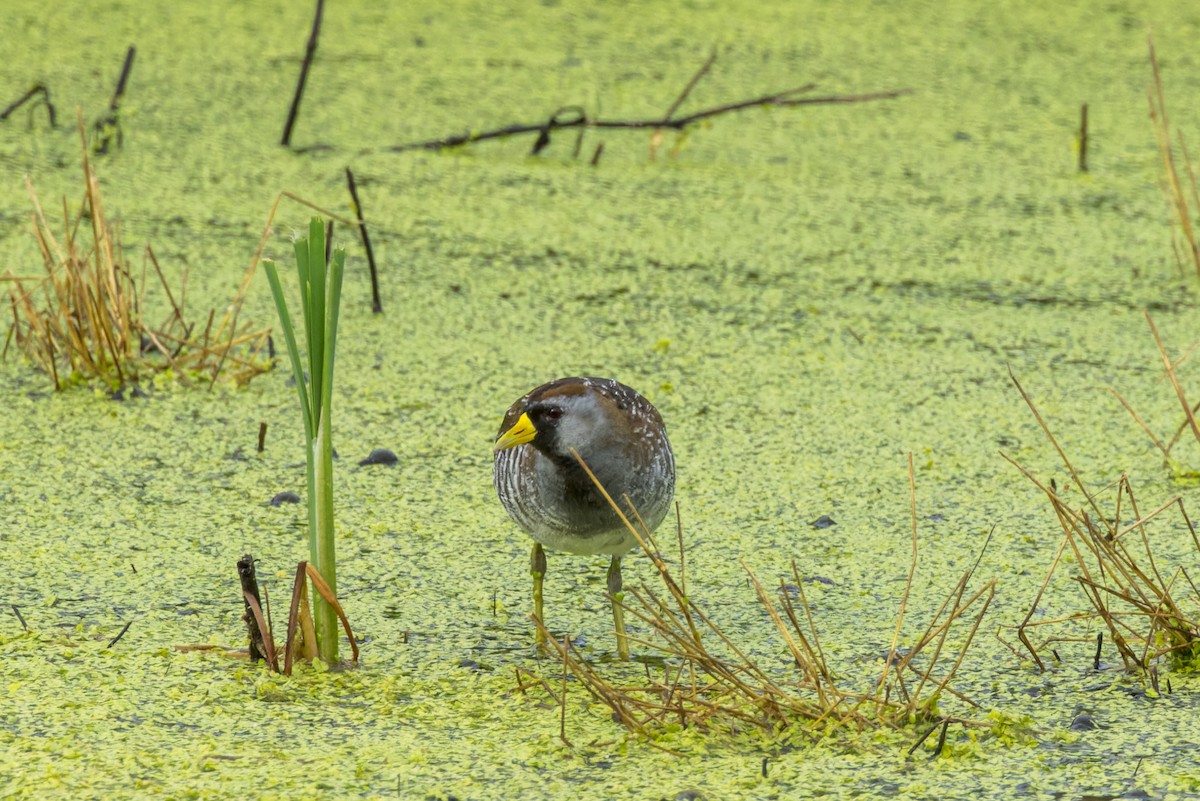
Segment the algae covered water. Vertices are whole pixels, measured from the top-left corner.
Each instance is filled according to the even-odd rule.
[[[373,315],[362,247],[350,237],[334,408],[341,592],[362,644],[363,666],[344,672],[307,668],[289,680],[193,645],[241,646],[246,638],[233,563],[251,551],[277,605],[306,549],[303,506],[268,504],[280,491],[304,492],[304,460],[295,393],[282,366],[242,387],[146,385],[144,398],[80,385],[60,394],[11,351],[0,371],[0,485],[5,525],[0,528],[0,788],[7,797],[292,795],[366,798],[631,797],[1179,797],[1200,792],[1194,676],[1163,666],[1159,693],[1125,671],[1110,644],[1094,662],[1096,627],[1070,631],[1042,672],[1010,645],[1052,562],[1062,532],[1046,499],[1000,452],[1064,487],[1071,480],[1008,375],[1017,375],[1093,492],[1128,474],[1144,513],[1179,494],[1189,504],[1200,453],[1185,440],[1173,470],[1107,388],[1116,388],[1161,437],[1182,419],[1142,312],[1147,308],[1176,358],[1197,340],[1195,276],[1177,267],[1148,102],[1147,32],[1153,30],[1173,127],[1195,133],[1200,19],[1192,5],[789,4],[448,4],[388,9],[369,3],[330,3],[290,152],[278,144],[313,9],[304,4],[40,6],[19,0],[8,7],[10,55],[0,67],[0,101],[44,83],[59,114],[53,129],[37,105],[0,122],[0,263],[15,276],[40,271],[25,175],[47,209],[76,208],[82,192],[74,106],[90,121],[103,117],[128,45],[138,50],[120,113],[121,145],[93,162],[131,263],[149,243],[199,318],[234,295],[281,189],[344,213],[344,167],[353,166],[382,273],[383,315]],[[491,438],[508,403],[532,387],[562,375],[610,375],[646,394],[663,414],[674,445],[691,595],[766,666],[786,673],[788,660],[738,561],[773,585],[799,564],[830,661],[849,684],[871,682],[888,651],[911,557],[907,452],[914,454],[919,558],[901,643],[909,645],[992,534],[974,575],[997,580],[997,595],[954,683],[990,728],[952,727],[939,758],[910,731],[822,742],[671,730],[648,742],[631,736],[576,684],[568,695],[563,744],[558,709],[541,687],[519,691],[525,670],[559,687],[558,666],[533,652],[527,539],[510,522],[491,490]],[[686,102],[697,109],[815,82],[819,95],[912,89],[911,95],[871,103],[749,110],[708,120],[649,155],[652,132],[588,131],[577,159],[573,132],[531,157],[532,138],[514,137],[448,152],[389,152],[390,146],[547,117],[576,103],[605,118],[661,116],[715,47],[718,58]],[[550,553],[547,622],[616,673],[602,560]],[[1161,566],[1195,567],[1196,555],[1177,520],[1153,531]],[[1086,610],[1082,589],[1063,572],[1046,590],[1038,620]],[[265,255],[282,261],[312,212],[285,200]],[[243,316],[274,324],[265,277],[256,275]],[[1076,169],[1081,104],[1090,107],[1089,172]],[[648,559],[626,560],[627,584],[654,579]],[[357,465],[379,446],[398,454],[397,465]]]

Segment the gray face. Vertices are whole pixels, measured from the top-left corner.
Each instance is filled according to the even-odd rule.
[[[547,455],[561,459],[573,458],[570,452],[572,448],[585,456],[590,451],[605,444],[603,440],[611,436],[611,426],[606,424],[604,412],[600,407],[596,396],[588,395],[559,396],[531,403],[525,410],[538,433],[530,444]]]

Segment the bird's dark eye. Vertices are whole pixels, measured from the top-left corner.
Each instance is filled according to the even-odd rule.
[[[557,420],[562,417],[564,412],[561,406],[550,406],[545,410],[544,415],[547,419],[553,420]]]

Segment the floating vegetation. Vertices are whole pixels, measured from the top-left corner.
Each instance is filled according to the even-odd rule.
[[[1015,375],[1011,378],[1060,458],[1083,502],[1078,504],[1067,499],[1068,486],[1060,492],[1054,480],[1048,485],[1009,455],[1003,455],[1045,494],[1063,531],[1047,574],[1024,619],[1015,627],[1016,635],[1039,669],[1045,670],[1045,652],[1057,656],[1052,646],[1059,641],[1095,641],[1094,624],[1102,621],[1127,670],[1147,673],[1155,680],[1159,663],[1166,659],[1173,667],[1195,662],[1200,656],[1200,593],[1183,564],[1168,567],[1161,562],[1163,536],[1189,536],[1195,555],[1200,557],[1200,539],[1179,495],[1143,515],[1126,474],[1100,492],[1090,491]],[[1046,590],[1057,572],[1068,569],[1084,596],[1087,608],[1067,610],[1056,616],[1043,608]],[[1100,665],[1102,640],[1097,645],[1095,664]],[[1157,544],[1152,545],[1150,534],[1153,523]]]
[[[666,565],[650,532],[635,515],[631,522],[601,487],[602,491],[658,570],[659,584],[626,589],[623,608],[647,626],[654,636],[630,639],[664,659],[663,674],[655,678],[647,665],[644,681],[612,681],[601,667],[587,660],[572,642],[551,636],[540,620],[534,619],[566,673],[570,673],[628,729],[644,736],[676,727],[733,732],[757,730],[771,737],[799,736],[814,740],[841,732],[918,727],[924,729],[912,751],[935,731],[942,730],[935,753],[940,753],[949,725],[990,726],[965,716],[978,712],[978,704],[951,686],[996,591],[994,578],[972,592],[969,587],[977,563],[966,571],[913,642],[901,648],[907,604],[917,563],[915,484],[910,454],[909,471],[912,524],[912,560],[892,639],[881,673],[865,687],[852,688],[828,665],[815,615],[805,595],[802,576],[793,560],[792,583],[781,583],[777,593],[768,589],[746,563],[741,563],[760,603],[775,626],[780,651],[787,653],[790,671],[764,667],[704,612],[702,606],[688,593],[680,527],[680,566],[677,574]],[[534,685],[518,676],[520,690]],[[943,701],[960,709],[950,712],[942,708]]]
[[[78,214],[73,219],[64,199],[62,213],[63,236],[57,237],[31,183],[26,179],[34,209],[34,231],[43,260],[44,275],[22,276],[5,273],[0,279],[8,283],[12,321],[4,352],[13,344],[51,378],[56,390],[95,377],[115,389],[167,371],[183,384],[198,381],[214,382],[222,375],[242,384],[272,366],[267,354],[269,330],[221,323],[214,328],[214,312],[210,310],[201,323],[188,321],[185,314],[187,279],[186,271],[177,291],[173,291],[149,245],[145,250],[140,274],[131,269],[120,240],[119,226],[106,217],[97,176],[90,163],[81,113],[78,125],[82,142],[85,197]],[[149,323],[147,295],[155,282],[168,312],[160,324]],[[151,266],[155,279],[146,278]]]

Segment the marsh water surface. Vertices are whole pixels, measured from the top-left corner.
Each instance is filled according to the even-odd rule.
[[[987,797],[1180,796],[1200,792],[1196,678],[1172,670],[1170,694],[1153,694],[1107,650],[1096,669],[1093,640],[1060,643],[1044,674],[1006,647],[1044,578],[1062,533],[1045,498],[999,452],[1062,484],[1067,475],[1007,374],[1017,374],[1095,491],[1128,472],[1145,509],[1195,489],[1175,476],[1200,464],[1200,451],[1185,442],[1172,469],[1106,388],[1115,386],[1162,437],[1181,419],[1142,313],[1149,308],[1174,354],[1198,340],[1196,277],[1177,267],[1148,104],[1147,32],[1154,31],[1174,126],[1198,132],[1200,10],[1192,3],[849,3],[417,4],[330,3],[295,137],[302,155],[277,146],[309,24],[310,4],[7,3],[0,100],[44,82],[60,116],[22,110],[0,124],[0,267],[23,276],[41,269],[24,176],[51,210],[82,195],[74,106],[102,117],[128,45],[138,52],[121,112],[122,144],[94,165],[131,260],[149,243],[172,278],[187,272],[191,307],[221,309],[237,289],[279,190],[345,211],[344,166],[354,167],[382,273],[384,314],[372,315],[362,249],[343,231],[349,258],[335,401],[340,589],[363,646],[362,667],[341,673],[308,668],[289,680],[211,651],[177,651],[175,645],[244,643],[234,561],[250,550],[277,600],[305,552],[303,506],[267,502],[305,484],[299,414],[285,364],[241,388],[148,385],[145,398],[85,385],[60,393],[12,352],[0,370],[0,600],[22,614],[0,614],[0,795],[17,798],[156,797],[606,798]],[[903,640],[910,641],[994,532],[975,575],[997,579],[997,596],[955,683],[964,695],[1028,732],[1010,741],[953,728],[942,757],[905,756],[918,731],[794,748],[747,736],[662,735],[677,757],[629,735],[580,690],[569,695],[565,746],[548,696],[515,692],[517,667],[557,681],[556,667],[533,652],[526,540],[492,496],[490,442],[507,404],[540,382],[568,374],[612,375],[644,392],[664,414],[675,449],[690,585],[697,604],[781,671],[788,658],[745,580],[740,559],[773,584],[799,563],[830,659],[851,681],[877,674],[887,651],[911,558],[907,453],[914,453],[920,558]],[[574,135],[561,135],[537,158],[522,136],[450,152],[387,152],[390,145],[546,117],[572,103],[613,118],[655,117],[668,107],[714,46],[719,58],[687,102],[695,109],[813,82],[826,94],[912,88],[912,95],[873,103],[751,110],[710,120],[650,158],[648,132],[588,133],[583,153],[605,144],[598,166],[572,156]],[[603,560],[550,554],[546,614],[601,664],[612,664]],[[283,260],[310,210],[284,202],[266,255]],[[1052,583],[1039,614],[1053,618],[1085,609],[1082,591],[1064,575]],[[1196,565],[1184,532],[1165,525],[1157,554],[1164,564]],[[243,315],[269,326],[274,313],[264,276],[257,275]],[[1080,104],[1090,105],[1089,173],[1075,168]],[[357,466],[377,446],[397,452],[396,466]],[[627,581],[653,579],[647,559],[628,560]],[[269,424],[265,452],[255,453],[259,423]],[[1070,729],[1082,712],[1099,726]]]

